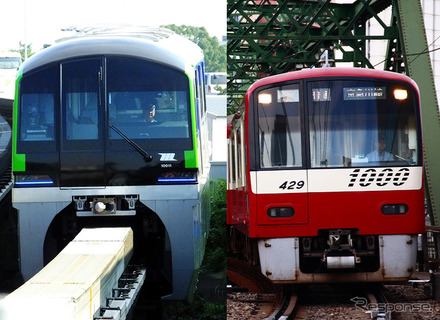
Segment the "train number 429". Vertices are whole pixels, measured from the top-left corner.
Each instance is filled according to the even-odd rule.
[[[305,183],[303,180],[298,180],[300,181],[291,180],[293,181],[284,181],[279,187],[279,189],[286,190],[300,189],[304,187]]]

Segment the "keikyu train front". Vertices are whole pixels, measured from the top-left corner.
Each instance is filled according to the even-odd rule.
[[[348,68],[323,68],[288,73],[259,80],[247,90],[246,100],[229,127],[228,218],[231,252],[259,266],[266,277],[278,283],[361,282],[406,281],[416,267],[417,235],[424,232],[424,197],[419,92],[415,83],[404,75],[383,71]]]
[[[209,204],[204,193],[209,169],[207,165],[203,81],[203,55],[199,47],[161,28],[148,35],[124,36],[94,35],[66,41],[44,50],[23,64],[19,72],[14,112],[13,171],[14,176],[13,205],[18,211],[21,271],[26,281],[47,263],[84,227],[108,227],[130,226],[134,232],[134,255],[132,263],[146,265],[151,280],[162,297],[172,300],[183,300],[190,297],[202,259],[209,221]]]

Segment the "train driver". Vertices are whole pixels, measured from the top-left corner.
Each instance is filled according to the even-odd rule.
[[[386,151],[386,142],[384,138],[385,137],[380,137],[378,141],[376,143],[376,150],[375,150],[371,152],[366,156],[370,162],[379,161],[392,161],[394,160],[394,156],[390,153]]]
[[[143,110],[144,117],[147,122],[150,123],[157,122],[154,118],[156,114],[156,107],[154,104],[150,104],[148,107]]]

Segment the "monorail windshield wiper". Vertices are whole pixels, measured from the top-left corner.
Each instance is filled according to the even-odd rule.
[[[109,127],[111,128],[127,142],[132,146],[143,156],[145,161],[147,162],[152,161],[153,157],[135,142],[124,134],[124,133],[117,128],[112,124],[110,124]]]

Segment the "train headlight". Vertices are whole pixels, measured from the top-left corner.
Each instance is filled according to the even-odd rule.
[[[51,179],[49,175],[16,175],[15,178],[15,184],[18,186],[27,186],[31,187],[36,186],[50,186],[54,184],[53,180]]]
[[[381,210],[384,215],[402,215],[407,213],[409,209],[407,205],[405,204],[387,204],[382,206]]]
[[[272,101],[272,95],[267,93],[260,93],[258,96],[258,102],[261,104],[270,104]]]
[[[294,214],[294,209],[291,207],[273,207],[268,209],[267,213],[270,218],[288,218],[293,216]]]
[[[197,173],[193,172],[185,172],[171,171],[173,172],[168,172],[162,173],[158,179],[159,184],[160,183],[170,184],[187,183],[196,183],[197,181]]]
[[[406,100],[408,96],[407,90],[403,89],[395,89],[394,92],[394,96],[396,100]]]

